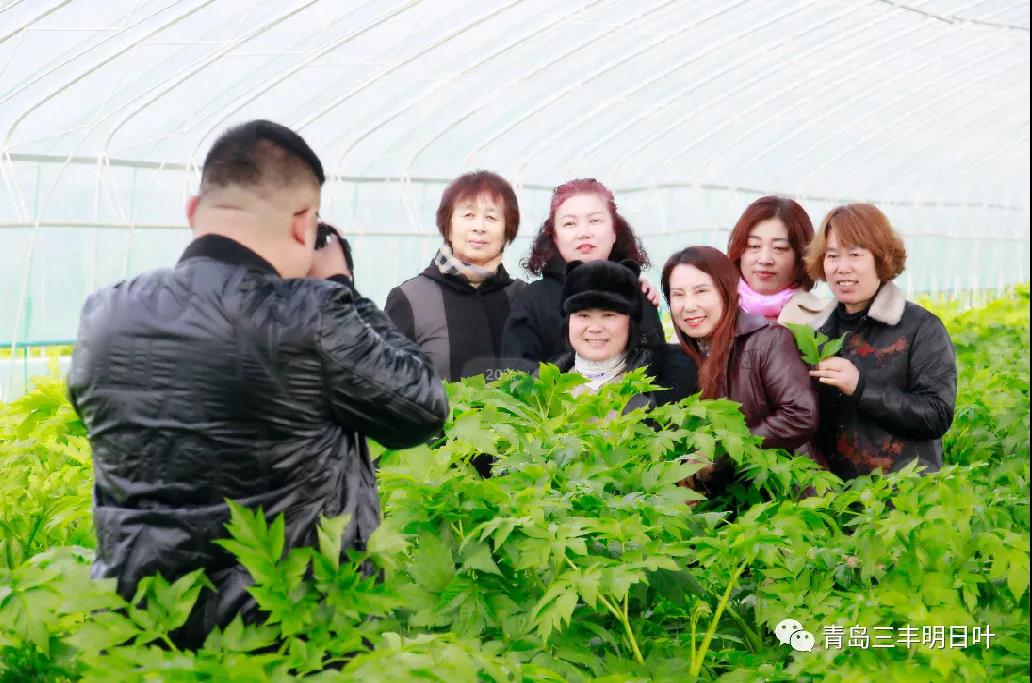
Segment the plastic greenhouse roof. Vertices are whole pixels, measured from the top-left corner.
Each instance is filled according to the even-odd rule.
[[[324,213],[359,238],[359,277],[380,302],[389,287],[414,274],[436,247],[432,213],[444,183],[465,170],[490,167],[517,183],[526,222],[507,264],[525,253],[528,236],[543,216],[551,187],[574,176],[594,176],[609,184],[658,261],[669,246],[691,240],[726,243],[726,232],[744,206],[759,194],[781,192],[801,199],[815,218],[841,200],[874,200],[928,252],[916,259],[910,289],[967,289],[1027,278],[1029,210],[1029,3],[1008,1],[777,0],[618,0],[420,0],[259,2],[252,0],[0,0],[0,341],[74,337],[77,308],[91,289],[146,268],[170,265],[188,238],[182,206],[199,181],[198,165],[214,138],[229,125],[255,117],[274,119],[303,132],[333,176],[324,191]]]

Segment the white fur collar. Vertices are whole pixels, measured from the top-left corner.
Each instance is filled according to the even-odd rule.
[[[816,314],[822,312],[828,301],[819,297],[809,291],[800,290],[796,293],[790,302],[797,304],[805,313]]]
[[[891,281],[883,284],[877,293],[868,313],[869,317],[881,323],[892,326],[899,323],[904,312],[906,301],[905,292]],[[839,302],[833,298],[811,325],[816,329],[823,327],[831,317]]]

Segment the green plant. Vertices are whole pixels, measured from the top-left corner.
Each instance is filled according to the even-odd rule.
[[[208,583],[199,571],[170,581],[151,576],[127,602],[115,593],[113,582],[89,580],[92,534],[89,518],[90,464],[87,441],[58,380],[44,381],[21,401],[0,407],[0,493],[0,681],[304,680],[573,681],[1016,680],[1027,675],[1029,660],[1029,296],[1027,287],[982,309],[941,311],[956,344],[960,387],[954,426],[944,440],[944,470],[925,477],[910,471],[841,482],[803,458],[759,448],[733,402],[693,399],[662,408],[624,412],[629,397],[652,386],[639,371],[596,395],[570,396],[581,379],[547,366],[538,377],[512,373],[489,385],[475,379],[448,386],[454,412],[441,439],[427,446],[403,451],[377,449],[385,521],[364,551],[340,554],[341,519],[322,520],[316,548],[285,549],[282,520],[234,506],[224,545],[252,575],[260,616],[256,624],[234,620],[195,651],[177,649],[174,633]],[[830,647],[826,626],[902,629],[933,624],[992,627],[992,646],[964,649]],[[703,464],[726,455],[736,463],[738,478],[723,497],[688,506],[698,495],[676,484]],[[772,627],[785,616],[798,619],[814,632],[817,648],[799,653],[775,640]],[[495,458],[495,477],[482,480],[468,463],[482,452]]]
[[[64,545],[93,546],[93,533],[90,506],[92,463],[85,430],[71,406],[63,380],[56,377],[37,377],[34,390],[11,404],[0,404],[0,460],[4,473],[0,480],[0,567],[14,567],[32,555],[50,547]]]
[[[841,348],[845,338],[830,339],[822,333],[814,331],[809,325],[794,323],[785,324],[794,335],[797,346],[801,353],[801,357],[808,365],[815,366],[825,359],[835,356]]]

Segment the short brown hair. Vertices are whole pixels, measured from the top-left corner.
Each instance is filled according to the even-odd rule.
[[[443,192],[436,214],[436,225],[445,242],[449,240],[452,214],[455,204],[461,200],[472,199],[485,195],[503,204],[503,213],[505,224],[504,236],[507,244],[511,243],[517,235],[520,219],[519,209],[516,194],[509,182],[497,174],[489,171],[477,170],[460,176],[451,182]]]
[[[782,222],[786,229],[789,242],[795,257],[795,268],[792,279],[792,285],[808,291],[813,288],[814,283],[807,271],[805,260],[805,252],[814,235],[811,219],[803,207],[790,198],[771,195],[756,200],[746,208],[731,232],[727,254],[737,268],[741,269],[741,259],[748,245],[748,240],[751,229],[760,222],[776,218]]]
[[[864,248],[872,252],[875,260],[877,277],[883,281],[892,280],[905,270],[906,250],[903,240],[893,227],[885,214],[872,204],[856,203],[840,206],[830,211],[823,220],[807,250],[806,257],[806,267],[813,280],[825,280],[824,263],[828,231],[832,228],[836,229],[839,245]]]

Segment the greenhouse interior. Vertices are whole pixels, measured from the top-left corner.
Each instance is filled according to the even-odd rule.
[[[998,640],[1026,639],[995,658],[921,659],[932,680],[1001,680],[1028,666],[1028,580],[1014,577],[1028,570],[1028,292],[1030,257],[1030,3],[1026,0],[565,0],[0,0],[0,405],[13,405],[46,378],[65,378],[89,295],[156,269],[173,268],[192,241],[186,206],[199,189],[205,156],[221,133],[238,124],[261,118],[287,126],[308,141],[327,173],[318,214],[351,241],[355,289],[383,309],[389,292],[427,267],[443,244],[435,216],[445,188],[462,173],[483,169],[504,176],[519,197],[519,231],[502,256],[512,277],[535,282],[524,261],[547,218],[553,189],[575,178],[599,178],[649,255],[642,274],[655,291],[671,342],[670,304],[659,290],[664,261],[686,246],[709,246],[727,252],[732,230],[748,204],[771,194],[802,204],[815,229],[835,206],[873,203],[888,217],[906,245],[906,267],[895,281],[908,300],[931,305],[953,335],[959,360],[974,352],[955,327],[1006,310],[1005,322],[970,323],[984,339],[1014,338],[1025,373],[990,381],[1011,356],[987,354],[987,368],[961,375],[962,388],[976,384],[1015,403],[970,402],[957,416],[1015,415],[1014,422],[984,428],[954,426],[945,449],[996,443],[986,462],[996,463],[1004,450],[1024,458],[1024,492],[1010,498],[1013,528],[991,535],[979,558],[1008,556],[978,586],[956,583],[961,606],[990,605],[987,586],[1023,589],[992,608],[1021,622]],[[604,680],[778,680],[906,680],[900,657],[867,650],[852,671],[837,677],[781,652],[764,663],[745,625],[771,595],[741,599],[730,591],[663,632],[695,632],[685,669],[664,669],[662,644],[643,654],[649,620],[634,623],[636,593],[626,586],[589,643],[605,664],[579,663],[575,624],[594,598],[555,589],[578,605],[537,632],[545,642],[564,632],[572,646],[542,647],[532,666],[505,647],[463,640],[479,630],[424,613],[405,627],[434,629],[432,657],[469,657],[477,680]],[[19,641],[4,629],[4,565],[0,562],[0,680]],[[89,680],[113,660],[81,658],[55,680]],[[402,629],[403,640],[378,642],[377,656],[422,651],[427,642]],[[482,626],[516,599],[507,597],[461,622]],[[510,572],[487,556],[462,555],[485,575]],[[925,612],[924,624],[961,616],[943,607]],[[464,680],[465,674],[431,674],[429,680]],[[831,301],[830,286],[818,282],[814,294]],[[537,618],[554,608],[538,594]],[[758,586],[763,572],[742,559]],[[916,483],[914,496],[940,500]],[[32,420],[10,432],[25,438]],[[784,599],[803,614],[805,601]]]
[[[441,242],[432,218],[442,190],[453,177],[475,168],[497,171],[516,186],[522,217],[518,238],[505,252],[505,265],[515,275],[546,212],[551,188],[573,177],[597,177],[615,192],[619,209],[640,235],[654,264],[689,243],[724,247],[740,210],[761,195],[779,193],[799,200],[816,223],[833,205],[869,201],[883,209],[907,240],[910,256],[901,283],[910,295],[970,296],[1003,289],[1029,278],[1029,3],[1000,0],[919,2],[755,2],[491,1],[327,2],[4,0],[0,5],[0,345],[8,351],[2,381],[6,396],[21,392],[30,370],[46,369],[32,354],[75,340],[78,311],[89,292],[147,270],[171,266],[191,239],[183,207],[198,187],[201,162],[215,137],[232,124],[263,117],[293,127],[312,145],[328,171],[321,214],[344,231],[354,246],[358,288],[381,306],[388,290],[421,270]]]

